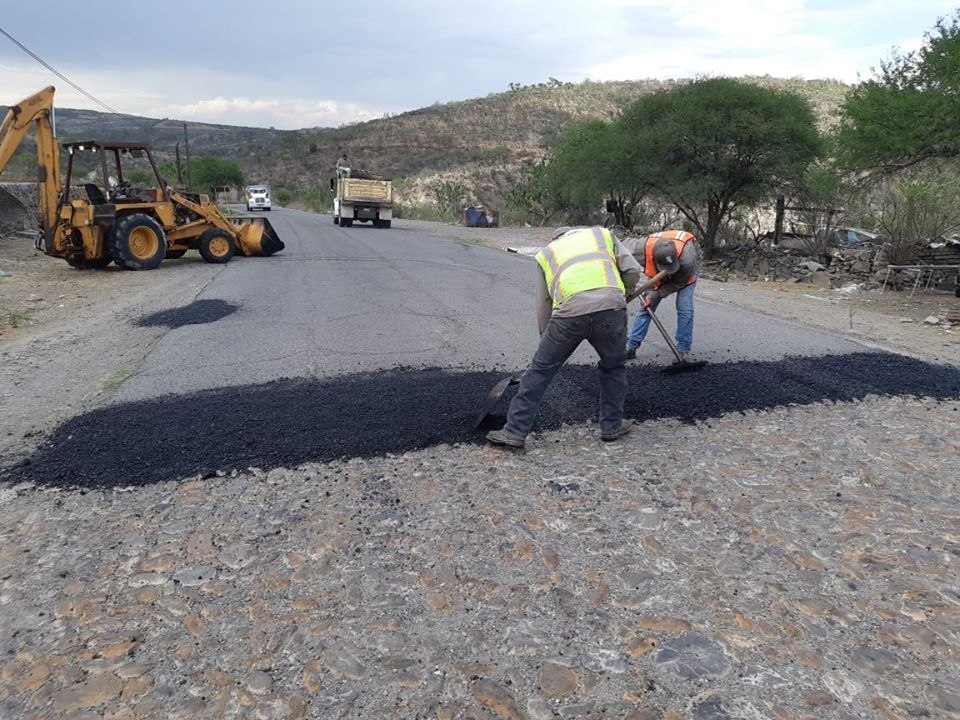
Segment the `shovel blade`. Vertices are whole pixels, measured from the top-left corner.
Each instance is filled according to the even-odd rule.
[[[474,430],[478,430],[496,406],[506,390],[510,385],[519,383],[519,378],[513,376],[509,376],[498,381],[489,392],[481,404],[476,422],[475,421]]]

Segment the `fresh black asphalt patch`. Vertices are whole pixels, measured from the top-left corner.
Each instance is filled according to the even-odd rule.
[[[2,480],[71,487],[131,486],[246,468],[268,468],[408,451],[440,443],[483,442],[483,430],[474,431],[478,408],[492,386],[506,374],[497,372],[457,372],[440,369],[400,369],[317,380],[280,380],[257,386],[234,387],[104,407],[66,421],[30,458],[5,473]],[[856,401],[871,395],[960,399],[960,370],[886,353],[863,353],[709,365],[699,372],[669,375],[649,367],[630,367],[626,416],[640,421],[670,418],[694,423],[727,414],[797,404]],[[593,366],[565,366],[551,385],[534,429],[551,429],[595,419],[598,393],[597,373]],[[513,390],[504,394],[499,412],[501,419]]]
[[[240,308],[238,306],[219,299],[211,299],[209,300],[198,300],[186,306],[162,311],[142,317],[136,324],[141,327],[154,326],[165,326],[175,329],[186,325],[205,324],[212,323],[228,316]]]

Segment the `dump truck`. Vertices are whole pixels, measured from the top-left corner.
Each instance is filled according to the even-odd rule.
[[[349,227],[355,222],[372,222],[374,227],[387,228],[391,227],[393,197],[392,180],[369,172],[338,165],[336,169],[336,177],[330,179],[330,190],[334,192],[333,207],[333,222],[343,227]]]
[[[127,270],[147,270],[157,268],[163,260],[181,257],[189,250],[197,250],[207,263],[227,263],[234,255],[267,256],[284,249],[284,244],[265,218],[245,218],[234,222],[225,217],[207,195],[172,189],[160,175],[148,144],[94,140],[57,144],[54,122],[54,87],[49,86],[9,108],[0,127],[0,174],[31,127],[35,125],[40,203],[37,248],[49,256],[61,258],[77,269],[106,268],[111,262]],[[133,164],[146,172],[152,187],[134,187],[123,172]],[[67,156],[67,165],[61,185],[61,149]]]

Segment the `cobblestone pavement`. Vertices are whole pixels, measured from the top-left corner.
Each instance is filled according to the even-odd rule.
[[[860,401],[771,408],[691,423],[666,420],[643,422],[622,443],[601,444],[589,423],[533,436],[525,453],[471,445],[444,445],[400,455],[234,473],[230,476],[81,492],[25,486],[0,488],[0,651],[0,718],[434,718],[440,719],[655,718],[955,718],[960,716],[960,506],[956,497],[960,444],[960,401],[871,396]]]

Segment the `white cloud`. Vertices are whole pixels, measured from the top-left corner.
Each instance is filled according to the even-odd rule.
[[[209,123],[292,129],[320,126],[333,126],[383,117],[386,109],[330,99],[324,99],[218,95],[185,102],[170,102],[176,98],[149,89],[163,86],[168,81],[161,75],[137,74],[144,82],[135,86],[118,86],[108,75],[90,71],[71,73],[71,79],[106,104],[125,114]],[[56,86],[55,106],[60,107],[105,110],[44,69],[0,65],[0,87],[4,88],[0,103],[15,104],[50,84]],[[207,85],[225,86],[233,84],[228,78],[217,76],[208,82],[199,81],[200,90]],[[184,94],[192,93],[191,88],[182,85],[180,92]]]
[[[291,129],[319,126],[336,126],[344,123],[369,120],[380,117],[384,114],[383,110],[365,107],[354,103],[344,103],[333,100],[312,100],[304,98],[272,98],[228,97],[220,96],[184,104],[169,104],[153,107],[150,115],[203,122]]]
[[[775,4],[764,0],[733,0],[723,3],[700,0],[610,0],[624,17],[633,17],[633,25],[645,28],[643,37],[623,38],[616,46],[627,49],[620,53],[606,53],[606,59],[584,65],[579,72],[594,80],[691,78],[706,75],[767,75],[783,77],[828,78],[852,83],[864,78],[896,47],[907,53],[920,48],[923,38],[896,23],[907,13],[926,30],[944,13],[945,3],[934,0],[910,4],[909,0],[877,0],[863,4],[835,5],[827,9],[809,9],[806,0],[783,0]],[[640,15],[655,11],[668,20],[664,26],[644,26]],[[916,4],[924,5],[929,16],[918,22]],[[890,38],[886,43],[879,41],[880,36]]]

